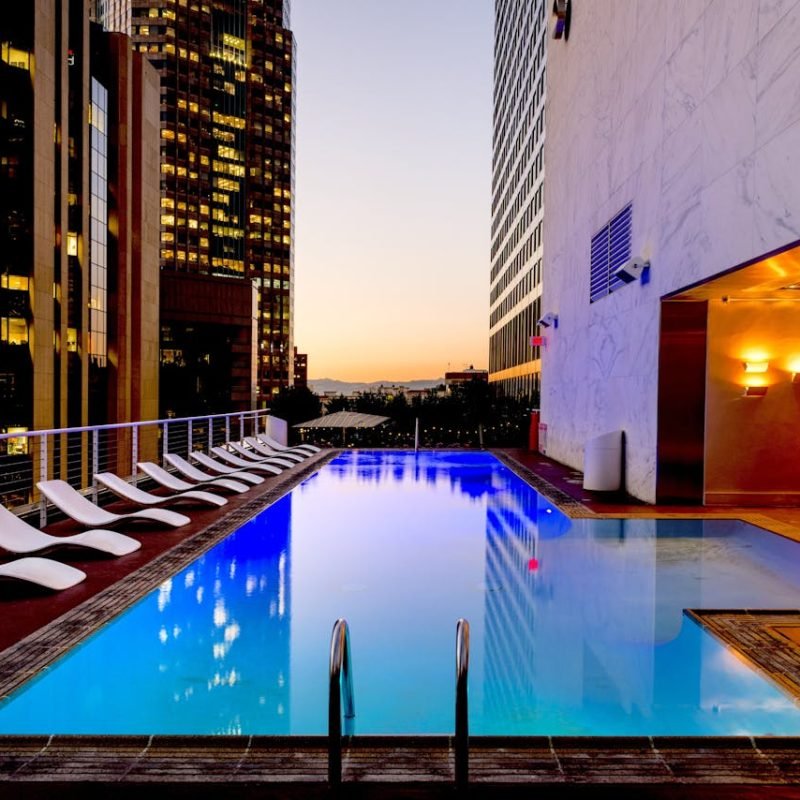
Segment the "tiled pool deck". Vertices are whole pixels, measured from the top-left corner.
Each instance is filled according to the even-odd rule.
[[[565,738],[474,739],[470,743],[471,796],[544,796],[651,797],[800,798],[800,740],[792,738]],[[324,739],[313,737],[0,737],[0,782],[7,797],[86,796],[87,789],[134,797],[146,789],[150,794],[208,796],[224,788],[235,789],[238,796],[326,797],[327,750]],[[54,596],[19,590],[15,596],[2,596],[3,623],[0,627],[0,696],[5,696],[27,678],[201,554],[336,455],[336,451],[324,451],[288,473],[269,480],[246,495],[233,497],[223,511],[192,511],[193,524],[179,531],[144,534],[142,550],[121,560],[70,561],[90,575],[83,584]],[[435,797],[449,795],[453,772],[453,740],[440,737],[362,738],[346,747],[342,763],[349,797]],[[800,541],[800,509],[724,509],[651,507],[623,497],[605,498],[580,489],[580,475],[537,454],[509,450],[498,452],[499,458],[571,517],[739,518]],[[790,629],[800,624],[800,611],[762,613],[735,609],[699,613],[700,622],[797,696],[800,683],[800,648]],[[70,523],[58,523],[63,532],[74,530]]]

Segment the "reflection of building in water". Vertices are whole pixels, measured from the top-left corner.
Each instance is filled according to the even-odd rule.
[[[261,733],[290,734],[290,679],[289,664],[291,627],[290,548],[291,494],[270,508],[261,519],[257,517],[173,579],[162,584],[158,598],[160,628],[159,635],[163,648],[158,669],[178,674],[187,669],[182,690],[174,693],[175,714],[207,715],[217,734]]]
[[[744,593],[780,604],[797,591],[773,571],[773,562],[704,523],[645,520],[569,520],[542,502],[527,502],[502,491],[490,495],[487,517],[485,627],[485,704],[481,732],[496,724],[508,733],[639,734],[703,731],[703,725],[732,733],[747,719],[733,717],[744,701],[737,694],[750,677],[736,676],[741,684],[732,682],[730,665],[713,654],[718,647],[684,618],[683,608],[742,607]]]
[[[487,506],[485,579],[485,666],[484,709],[486,714],[494,718],[513,719],[523,697],[528,697],[534,684],[536,607],[533,599],[537,578],[537,495],[528,488],[516,494],[504,485],[505,491],[495,491],[490,494]],[[497,478],[492,481],[496,490],[506,481]]]
[[[410,461],[406,452],[400,451],[395,454],[384,451],[354,451],[343,454],[328,466],[328,473],[345,481],[351,481],[354,473],[360,483],[378,484],[389,481],[398,484],[404,483],[413,484],[425,483],[432,487],[445,483],[454,491],[476,499],[480,498],[490,491],[490,476],[496,472],[500,465],[495,457],[485,452],[429,451],[420,452]]]
[[[589,733],[594,722],[607,714],[648,715],[654,706],[655,667],[654,642],[672,640],[680,630],[681,613],[657,614],[655,530],[638,530],[636,537],[625,536],[625,522],[618,520],[593,521],[593,527],[575,524],[533,492],[493,492],[487,508],[485,645],[486,679],[484,690],[486,715],[512,726],[527,726],[527,732],[546,732],[548,726],[565,726],[550,732]]]

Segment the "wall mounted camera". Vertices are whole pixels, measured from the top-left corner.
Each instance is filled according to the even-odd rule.
[[[640,279],[645,284],[649,276],[650,262],[639,257],[635,257],[627,261],[613,271],[612,276],[627,284]]]
[[[551,312],[544,314],[539,320],[537,324],[541,327],[547,328],[549,327],[558,328],[558,315]]]

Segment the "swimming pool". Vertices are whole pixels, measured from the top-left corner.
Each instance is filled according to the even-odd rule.
[[[474,735],[668,735],[799,734],[800,708],[683,614],[685,608],[800,608],[800,545],[742,523],[724,521],[570,520],[488,453],[450,452],[347,451],[0,704],[0,733],[322,734],[326,731],[328,645],[333,620],[346,616],[351,626],[357,733],[450,733],[453,729],[455,620],[463,616],[471,621],[470,728]]]

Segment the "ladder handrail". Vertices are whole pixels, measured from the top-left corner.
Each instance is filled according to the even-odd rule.
[[[344,736],[352,736],[352,721],[355,715],[349,633],[349,626],[345,619],[339,618],[334,624],[331,637],[330,656],[328,727],[328,780],[331,785],[341,785],[342,776],[342,702],[344,698]]]
[[[469,622],[461,617],[457,622],[456,635],[456,694],[455,717],[455,782],[458,789],[466,788],[468,782],[469,760],[468,688],[470,629]]]

